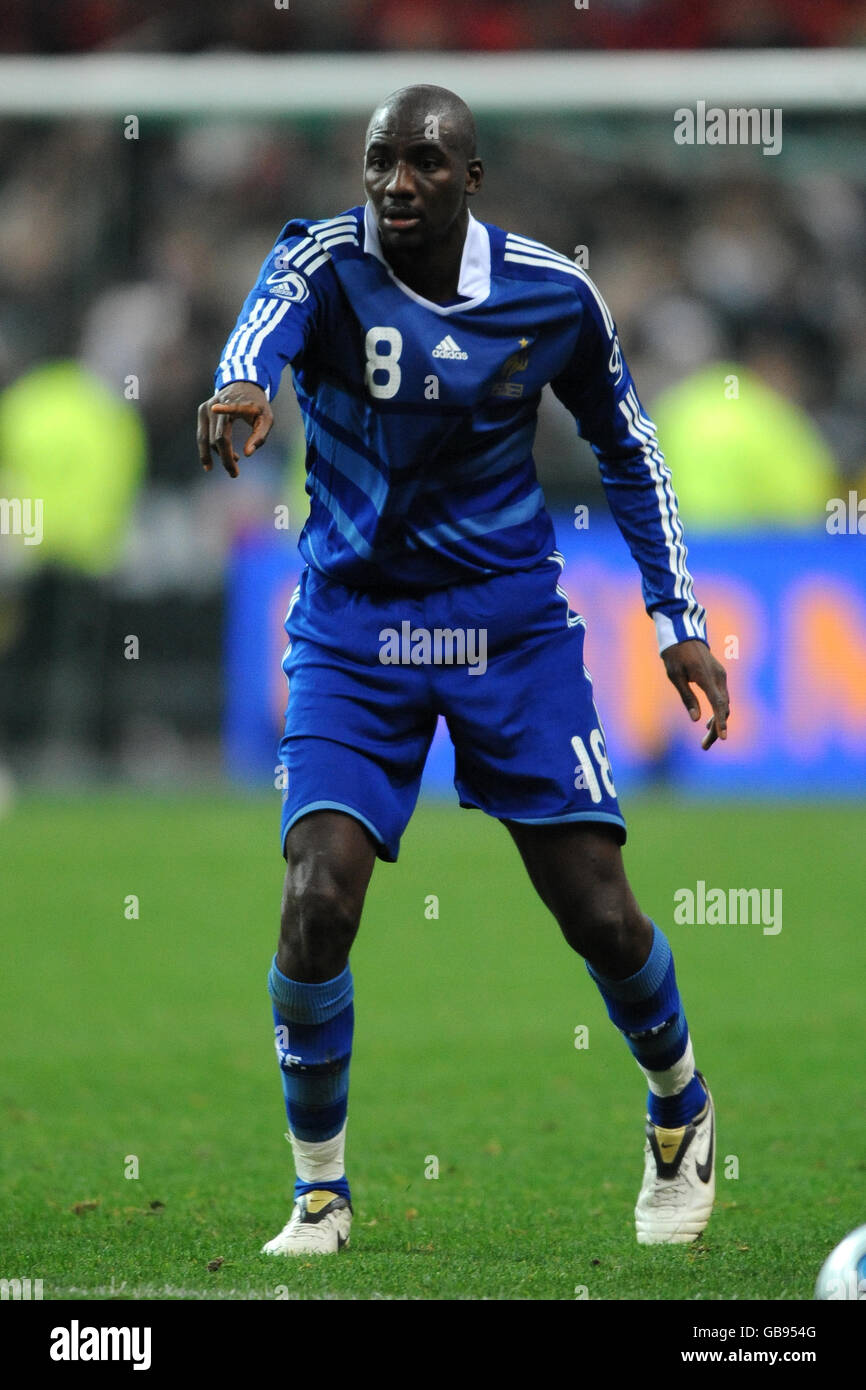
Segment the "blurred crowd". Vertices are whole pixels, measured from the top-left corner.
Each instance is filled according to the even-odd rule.
[[[683,153],[653,168],[646,156],[655,148],[676,149],[666,127],[613,134],[611,124],[575,116],[481,125],[488,180],[473,207],[477,216],[543,241],[570,256],[576,252],[611,304],[643,400],[650,405],[657,394],[708,362],[737,360],[806,412],[828,445],[843,478],[857,479],[866,467],[866,431],[861,404],[866,386],[866,180],[832,171],[844,163],[845,142],[859,139],[849,120],[823,137],[843,151],[781,179],[755,148]],[[265,256],[289,216],[330,216],[361,200],[362,119],[314,125],[201,120],[125,140],[118,120],[4,126],[0,146],[0,386],[45,359],[75,356],[117,393],[131,375],[147,433],[150,482],[184,490],[197,480],[192,430],[195,404],[208,394],[219,351]],[[276,469],[297,448],[296,419],[289,382],[285,383],[270,458]],[[547,461],[549,486],[572,488],[574,452],[570,422],[562,413],[569,445]],[[261,454],[254,472],[271,477]]]
[[[572,0],[449,0],[212,0],[202,7],[172,0],[15,0],[4,8],[0,50],[8,52],[79,53],[92,50],[182,52],[235,48],[257,52],[406,50],[410,49],[503,51],[526,49],[555,49],[562,45],[588,49],[770,47],[859,44],[866,38],[866,6],[858,0],[728,0],[722,5],[702,4],[694,0]]]
[[[139,139],[126,140],[121,120],[6,123],[0,128],[0,468],[34,441],[40,418],[31,401],[44,402],[45,448],[60,471],[79,466],[79,510],[99,507],[119,444],[112,409],[121,401],[140,421],[141,439],[130,439],[126,481],[116,489],[117,541],[79,565],[84,590],[35,572],[50,556],[48,545],[28,550],[32,584],[44,586],[41,608],[0,565],[7,598],[0,608],[0,657],[15,679],[0,681],[0,741],[43,737],[58,703],[72,709],[76,650],[98,649],[112,630],[143,634],[165,667],[143,669],[136,684],[104,663],[105,692],[94,706],[92,662],[82,690],[77,736],[114,745],[132,737],[127,770],[180,765],[172,730],[215,732],[219,725],[221,651],[226,562],[233,540],[248,527],[273,526],[274,507],[289,500],[293,524],[303,520],[303,435],[289,380],[279,393],[273,437],[235,481],[199,470],[194,439],[195,406],[210,394],[218,355],[263,259],[290,216],[329,217],[361,200],[362,118],[327,122],[143,121]],[[611,304],[642,400],[650,410],[712,366],[711,392],[720,400],[725,370],[750,374],[795,413],[799,447],[814,457],[821,498],[866,483],[866,285],[866,199],[860,118],[807,118],[786,132],[784,166],[752,147],[697,151],[674,145],[670,120],[576,116],[479,122],[489,177],[473,208],[478,217],[577,254]],[[543,409],[536,457],[550,504],[567,511],[600,498],[596,463],[555,401]],[[90,383],[77,392],[68,375],[58,379],[78,406],[49,425],[48,387],[14,398],[15,384],[52,361],[71,363]],[[720,469],[737,462],[754,476],[770,466],[777,497],[789,455],[787,443],[770,436],[754,456],[736,439],[723,441]],[[69,653],[47,685],[33,663],[47,632],[66,635]],[[111,728],[112,711],[128,723],[135,700],[141,701],[135,735]],[[707,457],[718,468],[719,439],[707,439]],[[103,407],[95,384],[112,399]],[[734,484],[727,495],[749,498]],[[64,737],[76,734],[69,714]]]

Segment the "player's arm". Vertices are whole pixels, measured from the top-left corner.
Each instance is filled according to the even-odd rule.
[[[231,439],[234,421],[248,425],[251,431],[242,451],[248,458],[265,442],[273,424],[272,405],[285,365],[299,362],[315,330],[321,302],[311,276],[329,258],[305,235],[281,238],[265,261],[224,348],[215,376],[215,393],[197,408],[197,443],[200,463],[209,472],[216,456],[231,477],[238,477],[239,455]]]
[[[659,651],[668,674],[693,721],[701,717],[693,685],[704,691],[713,711],[702,746],[707,749],[719,738],[726,739],[729,704],[725,669],[708,648],[705,612],[694,596],[692,579],[686,566],[686,549],[670,472],[659,447],[654,424],[643,409],[622,352],[610,310],[587,275],[579,283],[580,325],[574,352],[568,366],[552,384],[553,390],[575,417],[580,435],[589,441],[598,460],[602,479],[613,516],[641,570],[644,604],[655,622]]]

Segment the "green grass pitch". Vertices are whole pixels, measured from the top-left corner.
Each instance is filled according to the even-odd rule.
[[[810,1299],[822,1259],[843,1235],[866,1219],[862,1068],[864,956],[862,866],[866,811],[852,806],[680,805],[660,799],[627,803],[630,831],[625,861],[640,902],[670,935],[698,1059],[714,1090],[718,1112],[718,1202],[710,1227],[696,1246],[641,1249],[635,1243],[632,1212],[642,1169],[642,1080],[583,967],[535,898],[506,832],[480,814],[423,805],[409,827],[398,866],[377,865],[355,951],[356,1037],[350,1096],[348,1162],[356,1213],[350,1250],[325,1261],[271,1260],[257,1253],[290,1211],[290,1163],[265,980],[275,943],[282,865],[276,845],[278,804],[222,795],[217,798],[24,800],[0,824],[5,945],[0,997],[3,1032],[3,1278],[42,1278],[45,1298],[288,1298],[557,1299]],[[758,925],[673,925],[673,894],[700,879],[709,886],[783,889],[783,930],[770,936]],[[430,895],[438,897],[438,919],[424,914]],[[129,894],[138,897],[138,920],[127,917]]]

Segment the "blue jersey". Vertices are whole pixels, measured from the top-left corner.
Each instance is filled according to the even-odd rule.
[[[705,638],[705,613],[694,598],[674,489],[650,420],[640,404],[609,309],[589,276],[566,257],[537,242],[470,218],[455,303],[441,305],[425,299],[398,280],[384,256],[370,205],[322,221],[292,220],[282,230],[226,344],[215,379],[217,390],[237,380],[257,383],[272,400],[289,364],[305,427],[310,514],[298,544],[307,564],[348,587],[423,591],[535,567],[556,549],[552,524],[538,483],[532,451],[541,391],[548,382],[596,453],[612,512],[641,570],[644,600],[656,623],[660,649],[687,638]]]

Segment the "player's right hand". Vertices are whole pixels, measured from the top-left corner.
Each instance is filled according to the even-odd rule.
[[[237,477],[239,457],[232,444],[232,423],[237,418],[251,425],[251,432],[242,452],[249,458],[265,441],[273,424],[273,414],[264,391],[261,387],[249,382],[237,382],[222,388],[197,408],[197,441],[200,460],[204,469],[209,472],[213,465],[212,452],[216,454],[231,477]]]

